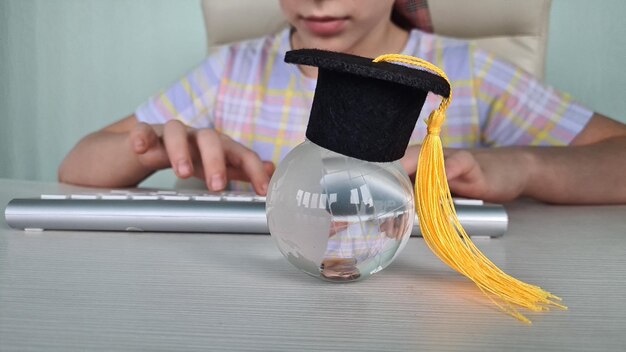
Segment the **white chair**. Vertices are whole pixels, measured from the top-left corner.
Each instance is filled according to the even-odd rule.
[[[547,38],[551,0],[429,0],[428,3],[435,33],[448,36],[473,40],[481,47],[503,58],[543,79],[545,67]],[[257,37],[280,30],[287,25],[280,11],[278,0],[201,0],[208,40],[209,47]]]

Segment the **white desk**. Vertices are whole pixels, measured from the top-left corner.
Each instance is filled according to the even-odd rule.
[[[427,249],[422,239],[412,238],[399,258],[389,268],[365,281],[351,284],[328,284],[299,272],[282,257],[269,236],[239,235],[66,232],[26,233],[8,228],[4,220],[0,220],[0,350],[137,350],[296,351],[300,350],[339,351],[407,351],[430,350],[496,351],[513,350],[618,351],[626,345],[626,206],[584,207],[563,207],[521,202],[508,206],[511,227],[502,239],[477,241],[482,251],[508,273],[560,295],[571,310],[529,315],[535,324],[529,327],[498,311],[472,284],[440,263]],[[61,185],[20,181],[0,180],[0,202],[2,209],[11,198],[33,196],[58,190]]]

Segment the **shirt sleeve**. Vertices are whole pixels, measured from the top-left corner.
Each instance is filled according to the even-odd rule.
[[[206,128],[214,126],[213,110],[225,65],[227,61],[228,51],[225,47],[210,55],[198,66],[168,88],[158,93],[137,108],[135,115],[139,121],[151,124],[162,124],[170,120],[176,119],[191,127],[198,128]]]
[[[592,111],[573,101],[569,95],[541,83],[529,73],[478,49],[474,49],[474,87],[476,94],[481,132],[481,144],[487,146],[513,146],[520,145],[543,146],[566,146],[581,132],[593,115]]]

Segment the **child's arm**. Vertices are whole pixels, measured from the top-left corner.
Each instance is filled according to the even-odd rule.
[[[136,116],[132,115],[83,138],[70,152],[59,167],[59,181],[81,185],[103,187],[128,187],[135,186],[155,171],[169,167],[173,168],[178,177],[187,178],[195,175],[204,179],[208,188],[215,191],[224,189],[228,179],[250,180],[258,194],[265,194],[273,167],[272,163],[262,162],[256,153],[218,132],[210,129],[193,129],[186,127],[179,121],[171,121],[164,125],[150,125],[138,122]]]
[[[446,171],[451,191],[456,195],[496,202],[506,202],[522,196],[527,196],[545,202],[567,204],[595,204],[626,203],[626,126],[596,113],[582,132],[566,147],[513,147],[455,150],[446,150]],[[404,167],[414,173],[419,147],[411,147],[402,161]]]
[[[127,187],[134,186],[154,172],[156,168],[148,168],[139,162],[136,154],[132,152],[129,139],[129,132],[138,124],[135,116],[129,116],[83,138],[68,154],[60,165],[58,173],[59,181],[78,185],[102,187]]]

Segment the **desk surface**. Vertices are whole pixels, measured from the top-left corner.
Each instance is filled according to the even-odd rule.
[[[63,232],[28,233],[11,229],[0,219],[0,350],[197,350],[242,351],[318,350],[365,351],[467,350],[486,351],[519,350],[547,351],[552,350],[582,351],[623,350],[626,339],[626,206],[551,206],[529,202],[509,204],[510,229],[502,238],[475,241],[482,251],[506,272],[561,296],[570,310],[528,315],[535,323],[529,327],[500,312],[467,280],[454,273],[430,253],[421,238],[412,238],[399,258],[385,270],[365,281],[347,284],[328,284],[299,272],[282,257],[269,236],[245,235]],[[66,189],[64,185],[0,179],[0,203],[3,208],[10,199]]]

